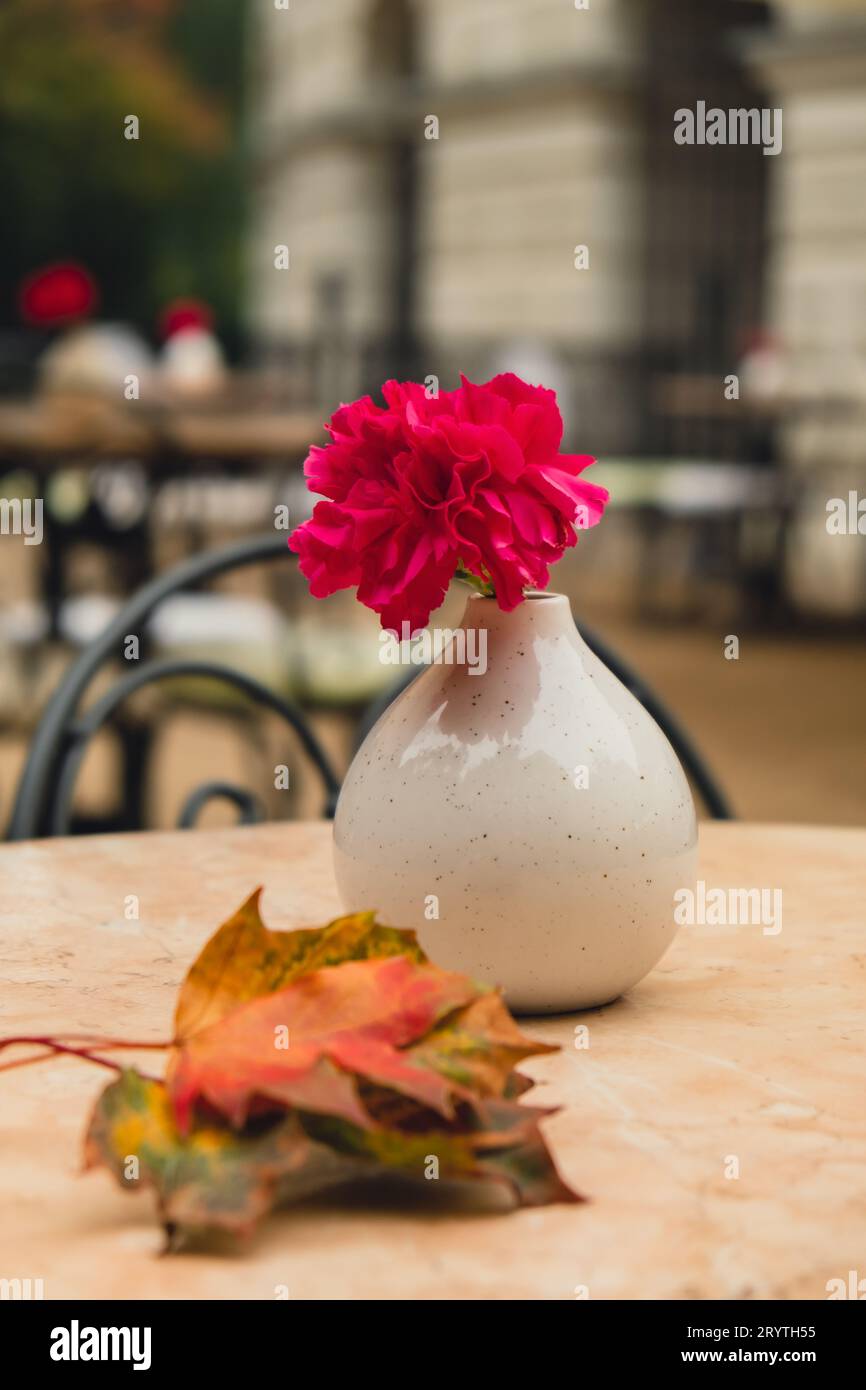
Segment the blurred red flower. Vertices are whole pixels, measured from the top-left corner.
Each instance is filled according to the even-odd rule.
[[[98,298],[97,286],[92,276],[84,267],[74,262],[63,262],[40,268],[29,275],[22,281],[19,292],[19,309],[26,322],[40,326],[57,326],[84,318],[95,308]]]
[[[179,332],[192,328],[206,330],[212,330],[214,319],[213,313],[206,302],[190,298],[180,298],[170,302],[163,310],[159,319],[159,329],[161,337],[167,340]]]

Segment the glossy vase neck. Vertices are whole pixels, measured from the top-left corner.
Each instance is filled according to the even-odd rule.
[[[484,629],[497,636],[497,640],[510,637],[517,641],[538,637],[552,638],[576,632],[569,601],[564,594],[549,592],[534,592],[529,594],[517,608],[508,612],[502,610],[495,599],[478,595],[469,595],[461,622],[464,628]]]

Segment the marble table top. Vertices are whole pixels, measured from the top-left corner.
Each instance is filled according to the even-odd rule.
[[[545,1126],[561,1170],[591,1203],[512,1212],[455,1209],[422,1191],[417,1199],[326,1198],[274,1215],[241,1250],[162,1256],[151,1194],[123,1194],[103,1171],[80,1175],[80,1140],[89,1109],[108,1074],[70,1058],[0,1074],[0,1278],[42,1279],[45,1298],[101,1298],[295,1299],[665,1299],[826,1298],[828,1281],[866,1270],[866,1116],[863,1051],[866,962],[866,830],[708,823],[701,826],[701,877],[709,888],[780,888],[783,926],[685,926],[659,966],[630,995],[599,1011],[524,1021],[527,1031],[564,1049],[525,1066],[543,1084],[533,1097],[564,1106]],[[330,825],[318,823],[45,841],[0,847],[0,1035],[61,1030],[153,1038],[167,1034],[177,987],[201,944],[257,883],[264,883],[263,916],[272,928],[319,924],[340,911],[330,866]],[[125,919],[125,901],[139,898],[139,921]]]

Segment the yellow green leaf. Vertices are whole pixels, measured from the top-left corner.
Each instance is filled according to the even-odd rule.
[[[498,991],[489,991],[481,995],[431,1029],[424,1038],[407,1049],[406,1054],[415,1064],[428,1067],[459,1086],[470,1090],[479,1097],[499,1097],[511,1093],[509,1088],[514,1066],[529,1057],[558,1051],[557,1047],[530,1039],[520,1031]],[[526,1078],[521,1078],[514,1089],[525,1090],[533,1084]]]
[[[294,1113],[261,1131],[240,1135],[227,1126],[198,1121],[184,1137],[177,1131],[165,1085],[128,1069],[102,1092],[93,1113],[85,1140],[85,1167],[106,1166],[127,1191],[150,1187],[156,1190],[163,1225],[193,1230],[217,1228],[244,1234],[275,1204],[298,1199],[363,1171],[363,1165],[312,1140]]]
[[[281,990],[298,977],[343,962],[401,955],[420,963],[427,961],[414,932],[381,925],[372,910],[340,917],[319,928],[273,931],[264,926],[259,911],[260,888],[208,940],[187,974],[180,991],[175,1012],[175,1038],[184,1039],[209,1026],[252,999]]]

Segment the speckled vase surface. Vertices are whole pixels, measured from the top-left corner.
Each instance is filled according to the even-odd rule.
[[[511,613],[501,612],[494,599],[472,596],[454,640],[386,711],[355,756],[339,798],[334,831],[336,881],[346,909],[378,908],[383,921],[419,930],[422,945],[438,964],[503,987],[510,1007],[519,1012],[561,1012],[604,1005],[641,980],[660,958],[675,935],[674,892],[695,882],[696,816],[686,778],[669,743],[651,717],[588,648],[576,629],[566,597],[546,592],[531,596]]]

